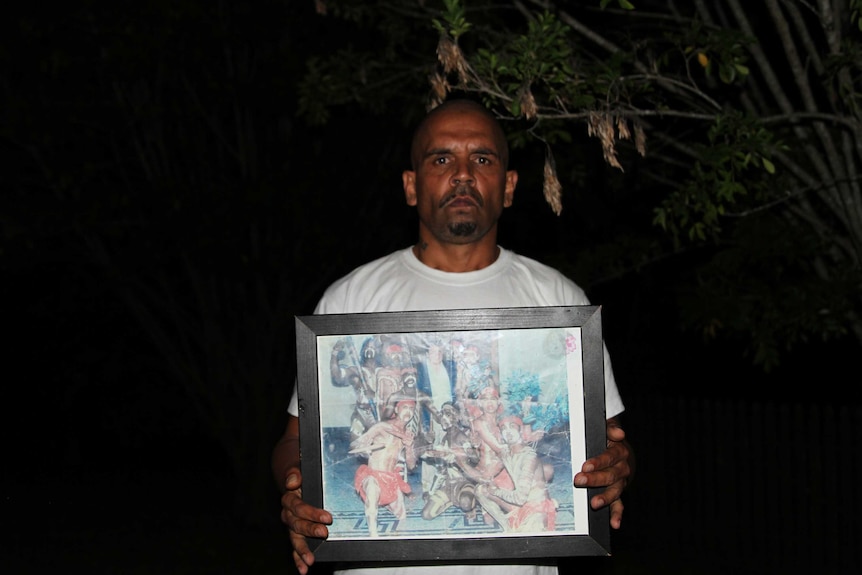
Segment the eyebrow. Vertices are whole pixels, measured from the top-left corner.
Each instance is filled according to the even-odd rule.
[[[470,156],[475,154],[482,155],[491,156],[499,158],[500,154],[491,148],[480,147],[470,151]],[[435,148],[427,151],[422,157],[425,158],[441,155],[452,154],[453,152],[451,148]]]

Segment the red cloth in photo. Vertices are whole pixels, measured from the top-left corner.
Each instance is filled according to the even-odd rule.
[[[515,510],[509,515],[509,524],[512,529],[517,529],[528,519],[535,514],[546,514],[545,527],[549,532],[555,530],[556,509],[556,505],[554,501],[550,499],[546,499],[538,502],[528,502]]]
[[[396,500],[399,490],[406,494],[411,493],[411,488],[399,472],[392,472],[372,469],[366,464],[362,464],[357,470],[355,476],[354,487],[359,493],[363,501],[366,501],[366,493],[364,487],[365,480],[369,477],[374,477],[380,488],[380,495],[379,506],[388,505]]]

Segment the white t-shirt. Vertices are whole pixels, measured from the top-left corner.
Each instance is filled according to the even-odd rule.
[[[331,285],[326,291],[315,309],[315,314],[360,313],[396,311],[423,311],[428,310],[589,305],[589,300],[582,289],[555,269],[500,247],[500,255],[493,264],[480,270],[462,273],[445,272],[428,267],[417,259],[411,247],[397,251],[359,267]],[[606,418],[621,414],[624,407],[616,385],[609,356],[605,348],[604,360]],[[298,416],[298,404],[295,391],[288,408],[290,415]]]
[[[315,309],[315,314],[360,313],[395,311],[423,311],[428,310],[589,305],[589,301],[582,289],[555,269],[502,248],[496,262],[478,271],[459,273],[445,272],[428,267],[417,259],[411,247],[396,252],[363,265],[329,286]],[[557,567],[549,565],[484,565],[434,565],[361,568],[334,572],[339,575],[557,575]],[[606,416],[612,417],[622,412],[624,407],[617,389],[608,353],[605,348],[604,357]],[[298,417],[298,403],[295,390],[288,409],[290,414]]]

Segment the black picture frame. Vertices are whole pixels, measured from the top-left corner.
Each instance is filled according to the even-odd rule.
[[[550,307],[371,313],[297,316],[297,381],[304,501],[334,513],[329,538],[308,540],[318,561],[387,561],[405,563],[543,558],[610,554],[608,509],[591,510],[588,501],[599,489],[572,488],[572,477],[584,460],[603,452],[606,444],[604,368],[600,305]],[[527,514],[525,506],[506,502],[517,492],[491,476],[494,453],[515,469],[515,450],[523,462],[532,457],[522,443],[541,457],[545,478],[554,475],[538,502],[528,503],[547,512]],[[375,495],[356,490],[369,479],[359,480],[361,466],[382,467],[397,481],[407,483],[411,493],[389,486],[390,506],[368,504],[370,514],[377,508],[377,520],[368,520],[365,501]],[[488,422],[508,415],[520,416],[520,433],[507,432],[511,446],[487,449],[496,440],[476,441],[481,431],[493,428]],[[453,418],[471,426],[461,452],[441,438],[445,410],[448,424]],[[424,406],[447,395],[440,365],[444,363],[456,409],[445,407],[423,416]],[[470,491],[468,471],[476,476],[476,454],[468,446],[479,443],[490,461]],[[402,403],[393,399],[392,374],[400,374]],[[494,395],[494,376],[501,413],[493,417],[493,403],[478,404]],[[417,465],[409,472],[408,447],[409,439]],[[529,493],[542,493],[541,479],[533,479]],[[379,393],[369,401],[369,385],[379,384]],[[375,476],[370,493],[387,478]],[[412,436],[397,430],[417,425]],[[520,531],[528,522],[543,528]],[[411,414],[410,402],[418,416],[403,423]],[[442,504],[456,502],[435,516]],[[523,522],[511,520],[525,512]],[[558,507],[551,513],[547,500]],[[433,394],[424,390],[436,383]],[[369,411],[377,418],[368,422]]]

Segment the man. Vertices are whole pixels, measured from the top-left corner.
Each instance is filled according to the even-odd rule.
[[[502,488],[489,483],[480,484],[476,490],[476,497],[485,511],[493,517],[505,531],[516,532],[540,532],[555,530],[556,502],[551,499],[548,491],[545,467],[534,449],[524,442],[522,420],[516,416],[508,416],[501,419],[499,423],[502,438],[508,448],[502,452],[501,459],[514,485],[511,489]]]
[[[493,115],[480,105],[463,99],[445,103],[429,113],[416,130],[411,148],[412,168],[401,175],[407,204],[416,207],[419,218],[419,240],[416,245],[366,264],[330,286],[316,308],[316,314],[395,311],[579,305],[589,304],[583,290],[554,269],[497,246],[497,224],[504,208],[511,206],[518,173],[507,169],[508,151],[505,135]],[[294,559],[300,574],[305,575],[315,559],[306,542],[306,537],[327,537],[331,514],[302,502],[297,405],[295,395],[291,403],[286,432],[273,451],[273,472],[283,492],[281,520],[289,527]],[[619,528],[624,508],[620,498],[634,463],[625,435],[615,418],[623,409],[607,354],[605,358],[608,450],[586,461],[573,480],[578,487],[607,487],[591,499],[592,508],[610,506],[611,527]],[[553,575],[557,569],[549,566],[511,565],[427,566],[352,570],[353,575],[380,574],[454,573],[458,575]]]
[[[490,367],[487,362],[480,362],[480,354],[477,345],[469,345],[462,351],[461,358],[457,366],[457,372],[456,393],[460,401],[464,402],[470,395],[474,395],[480,391],[486,381],[491,378]]]
[[[444,404],[452,401],[454,384],[451,372],[447,367],[443,345],[443,343],[438,341],[434,341],[430,343],[426,356],[426,370],[428,378],[430,391],[434,402],[434,406],[438,411]]]
[[[402,370],[400,387],[388,397],[385,405],[381,405],[383,419],[388,419],[391,415],[395,405],[402,400],[413,400],[417,405],[416,413],[409,427],[411,431],[417,434],[421,433],[430,435],[430,420],[439,421],[439,415],[430,396],[418,388],[417,372],[414,367],[409,367]],[[423,415],[427,416],[423,424]]]
[[[401,345],[393,343],[386,346],[382,359],[382,366],[377,369],[376,374],[376,381],[377,385],[376,392],[379,409],[383,410],[388,404],[390,396],[391,396],[402,388],[404,371],[409,365]],[[387,418],[381,414],[382,418]]]
[[[504,465],[501,455],[505,448],[505,444],[498,426],[498,418],[502,411],[498,390],[490,385],[483,388],[478,394],[477,400],[479,412],[471,423],[473,441],[479,453],[479,460],[475,468],[477,475],[470,474],[471,478],[483,482],[489,482],[500,488],[514,488],[512,480]]]
[[[376,391],[376,360],[373,351],[373,338],[368,338],[363,344],[361,364],[349,339],[339,340],[333,347],[330,360],[330,369],[332,384],[337,387],[353,386],[355,394],[355,404],[351,419],[350,432],[351,440],[356,439],[378,421],[377,408],[375,403]],[[347,365],[342,365],[345,353],[348,357]]]
[[[406,508],[404,502],[404,493],[410,493],[411,488],[404,478],[403,469],[399,469],[402,456],[408,471],[416,466],[416,456],[413,447],[414,434],[407,428],[409,422],[413,419],[416,408],[416,402],[411,400],[402,400],[397,403],[391,419],[374,424],[361,436],[352,442],[350,453],[368,456],[368,462],[358,467],[355,475],[354,486],[363,501],[370,535],[375,538],[379,533],[377,519],[379,506],[387,506],[396,518],[403,521],[406,516]]]
[[[467,513],[473,512],[475,485],[468,477],[467,472],[478,475],[474,470],[478,455],[468,436],[458,424],[459,412],[451,401],[444,404],[440,410],[440,424],[443,430],[443,437],[434,445],[432,450],[426,451],[423,457],[435,461],[436,473],[428,491],[429,496],[422,510],[422,517],[427,520],[435,518],[455,504]]]

